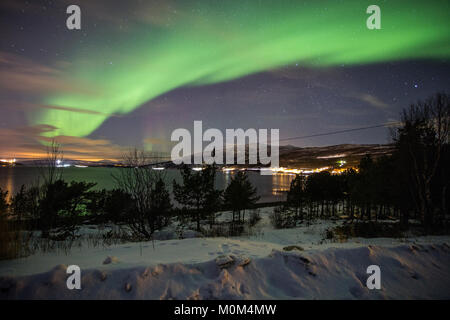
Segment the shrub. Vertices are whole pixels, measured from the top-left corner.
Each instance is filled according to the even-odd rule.
[[[13,229],[13,224],[8,221],[4,215],[0,215],[0,260],[7,259],[11,259],[20,256],[21,247],[20,234],[18,231]]]
[[[73,181],[69,184],[61,179],[54,182],[43,186],[43,196],[39,203],[39,222],[43,237],[47,237],[51,236],[60,239],[64,239],[67,237],[75,237],[76,228],[80,221],[81,216],[86,213],[86,208],[89,200],[88,196],[91,188],[95,186],[95,183],[79,182]],[[57,228],[54,233],[50,236],[50,230]]]
[[[115,223],[119,223],[125,221],[126,217],[126,214],[130,211],[133,206],[133,202],[132,198],[130,194],[120,189],[114,189],[107,192],[105,196],[104,208],[103,209],[105,214],[105,218]]]
[[[404,236],[404,227],[397,223],[366,222],[358,222],[334,227],[333,229],[328,229],[326,232],[326,238],[340,241],[344,241],[348,239],[353,237],[372,238],[380,237],[399,238]]]
[[[270,221],[273,227],[277,229],[289,228],[296,227],[295,213],[289,208],[281,206],[277,206],[269,216]]]
[[[9,205],[7,199],[8,191],[3,191],[0,187],[0,215],[5,215],[7,212]]]
[[[261,219],[260,211],[258,209],[254,209],[250,211],[250,217],[248,221],[249,226],[255,226]]]
[[[11,212],[15,219],[19,221],[23,221],[29,219],[35,219],[39,217],[39,210],[40,188],[35,186],[27,188],[23,184],[19,191],[13,197],[11,201]]]

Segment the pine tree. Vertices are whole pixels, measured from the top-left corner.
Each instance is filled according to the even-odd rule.
[[[215,213],[220,206],[222,191],[215,189],[215,175],[217,169],[215,165],[207,165],[201,171],[197,172],[192,171],[188,166],[184,165],[181,172],[183,182],[179,185],[174,179],[173,184],[173,192],[176,201],[180,203],[183,207],[192,211],[197,225],[197,231],[200,231],[200,222],[202,218],[209,216],[211,225],[214,223]]]
[[[242,220],[241,219],[241,211],[243,211],[243,221],[245,221],[245,209],[252,207],[259,199],[261,197],[256,196],[257,190],[251,183],[248,178],[247,172],[239,171],[232,179],[230,183],[227,187],[224,193],[224,201],[226,206],[232,209],[233,213],[233,222],[235,222],[235,214],[238,213],[238,221]]]
[[[156,218],[154,222],[155,229],[159,229],[164,226],[169,222],[169,213],[172,208],[172,205],[170,195],[162,178],[160,177],[156,183],[154,188],[151,194],[151,203],[150,207]]]
[[[287,195],[287,201],[288,205],[295,208],[295,219],[298,220],[299,216],[303,216],[303,206],[306,199],[305,188],[305,178],[302,174],[297,174],[295,178],[291,182],[289,191]]]
[[[7,208],[8,208],[8,204],[7,199],[8,191],[3,191],[0,187],[0,214],[6,214]]]

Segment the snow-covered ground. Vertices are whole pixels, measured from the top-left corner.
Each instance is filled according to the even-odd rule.
[[[269,224],[268,213],[273,209],[265,208],[260,212],[263,218],[256,227],[255,235],[250,237],[216,238],[195,238],[164,240],[116,245],[106,248],[81,247],[72,249],[69,255],[62,253],[37,254],[24,258],[0,262],[0,298],[100,299],[325,299],[446,298],[450,298],[450,237],[412,237],[399,239],[385,238],[366,239],[355,238],[343,243],[324,240],[325,229],[341,222],[329,221],[318,221],[312,225],[290,229],[274,230]],[[82,271],[82,290],[68,290],[66,286],[66,269],[67,265],[78,265]],[[368,290],[365,285],[367,277],[366,270],[368,265],[380,265],[382,290]],[[288,246],[298,246],[291,251],[286,250]]]

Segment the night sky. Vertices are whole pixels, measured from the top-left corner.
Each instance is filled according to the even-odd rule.
[[[398,121],[401,108],[440,91],[448,91],[450,83],[450,1],[270,1],[206,1],[124,1],[90,0],[30,1],[2,0],[0,6],[0,158],[30,158],[42,156],[46,142],[53,138],[62,143],[66,157],[86,160],[115,159],[127,148],[137,146],[149,151],[170,151],[170,133],[178,127],[192,130],[193,120],[203,120],[203,128],[279,128],[281,139],[343,130]],[[388,128],[367,130],[288,141],[295,146],[320,146],[347,143],[386,143],[389,139]],[[68,30],[66,7],[75,3],[81,7],[81,30]],[[368,30],[366,9],[372,3],[381,7],[381,30]]]

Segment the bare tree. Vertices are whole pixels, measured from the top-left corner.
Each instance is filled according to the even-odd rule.
[[[437,172],[448,164],[443,163],[443,154],[448,148],[450,128],[450,98],[447,94],[439,93],[433,97],[412,105],[407,109],[403,110],[401,115],[403,126],[398,130],[397,135],[394,139],[401,154],[411,182],[411,189],[412,197],[415,202],[416,209],[420,214],[421,218],[425,225],[429,225],[433,224],[434,212],[438,206],[433,202],[432,191],[433,182],[439,179]],[[444,178],[441,182],[443,202],[440,206],[445,213],[445,195],[448,184],[448,180]]]
[[[55,226],[55,220],[57,219],[57,215],[47,208],[42,208],[41,203],[43,200],[49,198],[51,188],[56,181],[62,180],[62,169],[61,164],[63,160],[63,154],[60,143],[59,145],[54,138],[47,147],[47,153],[45,158],[37,162],[36,163],[39,173],[38,177],[34,184],[36,185],[31,189],[33,193],[29,193],[36,209],[35,215],[39,216],[39,224],[42,232],[41,236],[45,238],[49,237],[51,228]]]
[[[126,167],[119,169],[118,173],[112,175],[118,187],[131,196],[133,203],[132,208],[126,214],[126,222],[135,236],[147,239],[151,239],[154,232],[163,226],[166,217],[171,207],[169,193],[165,190],[164,175],[161,171],[154,171],[151,166],[150,158],[145,152],[134,149],[123,156],[123,161]]]
[[[39,171],[39,175],[43,180],[43,185],[49,185],[53,183],[58,180],[62,180],[62,170],[61,165],[63,161],[63,152],[60,145],[53,139],[50,144],[47,148],[47,153],[46,158],[40,161],[38,165]]]

